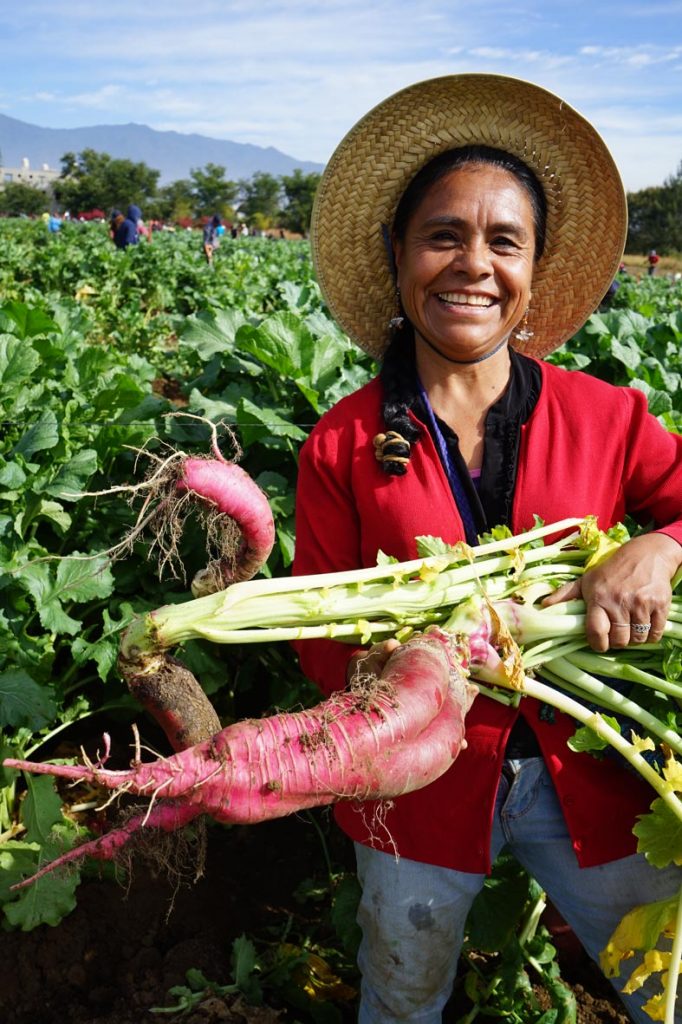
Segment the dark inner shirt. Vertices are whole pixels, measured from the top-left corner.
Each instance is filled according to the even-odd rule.
[[[536,362],[510,349],[511,370],[509,383],[504,393],[487,413],[485,425],[484,453],[480,476],[473,480],[460,452],[457,435],[445,422],[437,418],[439,428],[447,445],[450,458],[457,471],[471,510],[477,533],[482,534],[497,525],[506,525],[510,527],[521,437],[521,427],[529,418],[539,398],[542,384],[540,368]],[[509,737],[505,753],[506,758],[542,756],[535,735],[523,716],[519,715]],[[421,398],[415,393],[413,409],[422,423],[428,424],[429,420]],[[475,543],[477,538],[467,537],[469,543]],[[434,443],[438,452],[437,439],[433,437]]]

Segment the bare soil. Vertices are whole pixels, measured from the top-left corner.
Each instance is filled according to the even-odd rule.
[[[272,1024],[309,1018],[277,1005],[249,1006],[241,996],[208,995],[201,1005],[187,1014],[150,1012],[152,1007],[172,1007],[168,989],[186,983],[186,970],[198,967],[209,980],[224,986],[232,981],[230,961],[233,940],[243,934],[275,942],[285,936],[306,933],[321,936],[320,907],[293,897],[301,882],[312,877],[324,884],[326,871],[318,830],[303,816],[250,827],[210,828],[204,878],[175,892],[167,879],[138,864],[127,887],[117,881],[92,878],[79,886],[77,908],[55,928],[43,926],[29,933],[0,932],[0,1019],[5,1024],[142,1024],[168,1021],[172,1024],[216,1024],[222,1020],[239,1024]],[[579,1024],[627,1024],[628,1020],[607,983],[557,917],[547,921],[554,928],[564,976],[574,989],[579,1004]],[[350,848],[331,823],[326,834],[335,863],[346,858],[350,869]],[[463,993],[456,993],[444,1016],[445,1024],[451,1024],[470,1007]],[[341,1021],[348,1024],[356,1018],[353,1000],[337,1004]]]

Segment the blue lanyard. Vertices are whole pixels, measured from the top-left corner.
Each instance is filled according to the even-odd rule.
[[[472,508],[459,472],[451,457],[449,449],[439,425],[421,380],[417,377],[419,393],[426,411],[429,422],[450,487],[461,517],[467,542],[473,546],[478,544],[478,537]]]

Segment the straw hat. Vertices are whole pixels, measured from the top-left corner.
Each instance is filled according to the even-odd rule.
[[[438,153],[467,144],[482,144],[509,151],[531,167],[544,187],[548,208],[546,248],[534,271],[528,326],[534,336],[516,348],[542,358],[572,336],[598,306],[618,270],[624,248],[627,223],[626,199],[618,171],[601,137],[585,119],[556,96],[531,83],[498,75],[462,74],[422,81],[391,96],[365,115],[342,140],[325,169],[316,196],[311,226],[313,260],[319,284],[333,316],[347,333],[370,355],[380,359],[389,341],[388,322],[396,312],[395,285],[384,240],[385,227],[390,230],[398,200],[415,173]]]

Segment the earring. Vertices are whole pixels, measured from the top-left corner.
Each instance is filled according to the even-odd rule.
[[[390,319],[388,323],[389,330],[399,330],[403,327],[405,318],[402,312],[399,287],[396,287],[395,292],[395,298],[397,309],[397,314]]]
[[[514,333],[514,337],[521,342],[525,342],[529,340],[534,336],[534,332],[528,327],[528,316],[529,310],[527,309],[517,329]]]

